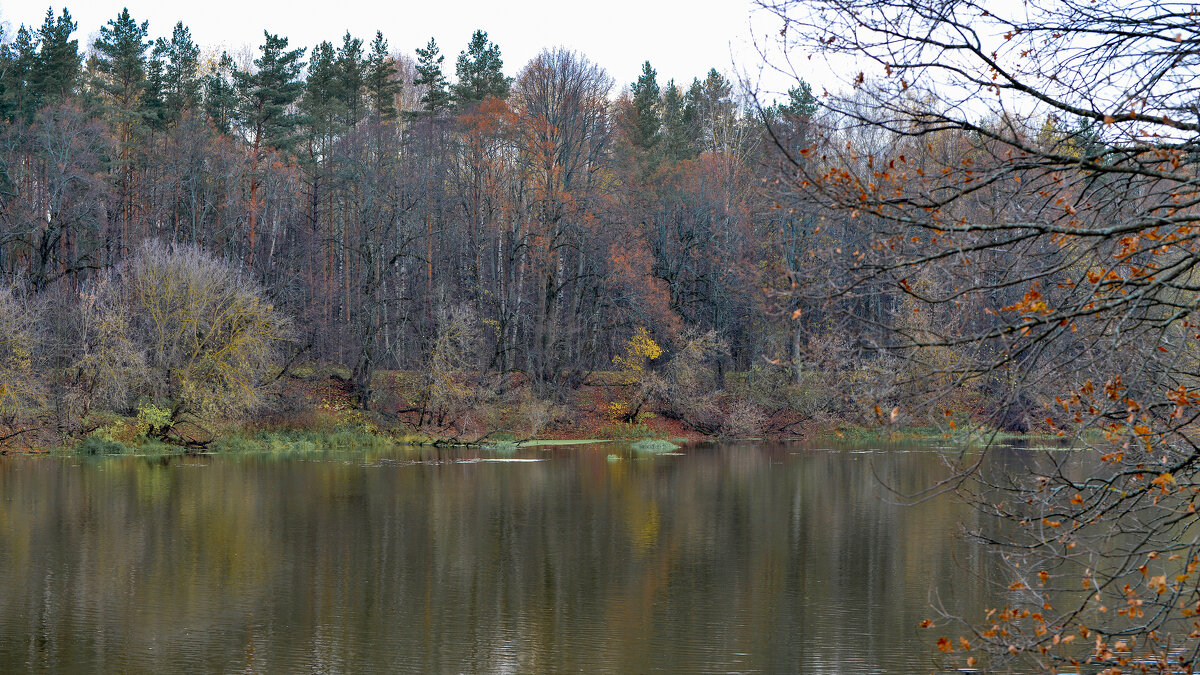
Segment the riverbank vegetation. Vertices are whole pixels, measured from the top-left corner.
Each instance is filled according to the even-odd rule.
[[[817,251],[861,249],[864,234],[827,207],[800,208],[781,199],[780,164],[833,119],[802,80],[779,102],[762,102],[714,68],[690,82],[661,82],[648,62],[636,81],[619,87],[600,65],[566,48],[547,49],[508,76],[498,47],[480,30],[455,60],[453,78],[435,40],[409,54],[393,51],[382,34],[305,47],[268,32],[251,58],[203,50],[183,24],[161,34],[123,10],[87,45],[66,9],[0,36],[0,439],[9,450],[148,441],[193,449],[266,430],[361,427],[375,433],[452,442],[557,435],[625,437],[785,436],[834,425],[934,425],[947,434],[962,422],[1022,431],[1041,426],[1049,396],[1029,381],[1014,390],[998,378],[962,383],[943,399],[927,400],[916,383],[963,358],[950,346],[915,351],[888,341],[885,325],[928,326],[901,288],[814,299],[796,291],[801,275],[838,274],[838,263],[821,263]],[[843,321],[848,310],[868,309],[880,325],[867,331]],[[958,147],[948,138],[912,155],[939,156]],[[1025,405],[1014,413],[997,414],[1013,391]],[[345,419],[328,425],[328,405]]]

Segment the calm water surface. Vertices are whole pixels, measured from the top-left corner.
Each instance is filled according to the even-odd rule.
[[[528,450],[504,457],[479,451],[407,450],[300,458],[250,455],[155,459],[127,457],[94,460],[0,457],[0,672],[86,672],[727,673],[731,672],[886,673],[928,672],[933,664],[932,636],[917,628],[933,597],[972,616],[1003,599],[986,583],[991,559],[955,533],[976,524],[975,512],[945,497],[908,507],[898,505],[879,482],[914,491],[947,474],[939,455],[927,447],[823,449],[783,444],[728,444],[687,449],[680,455],[644,456],[614,445]]]

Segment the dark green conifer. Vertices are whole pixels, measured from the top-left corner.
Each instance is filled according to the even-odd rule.
[[[295,129],[299,120],[289,108],[303,92],[304,84],[297,78],[305,63],[301,61],[305,48],[288,50],[288,39],[264,31],[265,41],[260,47],[260,55],[254,62],[255,72],[233,71],[238,98],[236,120],[258,148],[267,147],[281,149],[289,147],[296,141]]]
[[[146,82],[146,50],[152,45],[147,40],[148,22],[137,23],[126,8],[99,30],[100,34],[93,45],[96,58],[96,69],[99,76],[96,86],[101,92],[106,107],[118,126],[124,128],[135,121],[145,104],[144,89]]]
[[[663,94],[661,106],[662,112],[662,137],[660,147],[664,157],[671,161],[679,161],[691,158],[694,155],[689,123],[685,116],[685,97],[675,82],[670,80]]]
[[[203,98],[204,112],[217,130],[223,133],[229,133],[232,129],[237,103],[234,74],[237,69],[232,59],[227,52],[223,52],[215,68],[203,80]]]
[[[57,19],[50,8],[38,35],[39,48],[30,75],[31,104],[34,110],[43,105],[50,105],[68,99],[75,91],[81,64],[78,41],[70,38],[77,26],[65,8]]]
[[[395,120],[397,116],[395,99],[400,90],[400,83],[394,79],[396,68],[388,52],[388,45],[381,32],[377,32],[367,60],[365,82],[367,93],[375,114],[386,120]]]
[[[507,98],[512,81],[502,73],[503,63],[498,45],[488,42],[487,32],[476,30],[473,34],[467,50],[460,52],[456,64],[456,73],[458,81],[451,89],[455,103],[462,109],[478,103],[488,96],[500,99]]]
[[[417,75],[414,81],[414,85],[428,87],[420,101],[426,114],[434,115],[449,105],[451,98],[447,88],[447,82],[442,69],[444,58],[440,53],[435,41],[432,37],[424,49],[418,48],[416,52],[418,57],[416,69]]]
[[[784,107],[786,114],[798,118],[811,118],[820,106],[816,98],[812,93],[811,87],[806,81],[800,80],[798,86],[789,89],[788,93],[789,97]]]
[[[341,109],[339,98],[338,66],[336,53],[331,43],[324,41],[313,48],[309,64],[305,90],[300,106],[305,116],[305,122],[317,137],[323,137],[331,133],[334,119],[340,115]]]
[[[361,39],[353,38],[347,31],[343,39],[343,44],[337,52],[336,69],[337,97],[341,104],[346,123],[352,125],[358,121],[362,115],[362,98],[365,76],[365,67]]]
[[[166,87],[165,83],[164,64],[160,54],[155,50],[146,62],[146,74],[140,104],[141,118],[150,128],[161,129],[165,127],[168,121],[166,108],[164,100]]]
[[[36,108],[31,84],[38,56],[37,51],[37,34],[22,25],[18,30],[12,43],[3,45],[0,50],[4,60],[0,74],[0,112],[5,120],[31,122]]]
[[[632,84],[632,112],[633,116],[631,133],[634,146],[646,150],[653,148],[659,139],[661,121],[658,108],[659,104],[660,90],[656,80],[656,72],[647,60],[643,65],[642,72],[637,81]]]
[[[169,40],[161,38],[156,42],[154,54],[163,61],[163,101],[165,116],[168,122],[177,121],[185,111],[196,108],[200,102],[201,79],[199,73],[199,47],[193,42],[189,29],[178,21]]]

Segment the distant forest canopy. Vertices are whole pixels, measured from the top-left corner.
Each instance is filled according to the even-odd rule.
[[[351,368],[364,390],[375,370],[415,368],[428,357],[440,324],[465,315],[478,329],[482,370],[521,373],[538,387],[575,387],[593,370],[610,370],[640,328],[670,351],[687,336],[715,331],[728,347],[722,369],[789,368],[804,350],[793,300],[786,291],[797,214],[777,208],[761,181],[782,129],[800,130],[818,106],[805,85],[794,90],[788,103],[759,108],[716,68],[689,83],[659,82],[650,62],[628,88],[620,88],[600,65],[567,48],[548,48],[508,78],[499,48],[480,30],[450,64],[432,39],[411,58],[394,56],[382,33],[304,48],[266,31],[251,63],[239,64],[226,53],[207,59],[182,22],[161,38],[125,10],[108,22],[92,45],[82,44],[67,9],[48,12],[43,25],[3,36],[0,61],[0,278],[26,295],[60,292],[78,295],[147,240],[193,244],[246,267],[295,323],[307,358],[337,361]]]

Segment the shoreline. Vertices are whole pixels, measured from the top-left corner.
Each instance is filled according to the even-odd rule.
[[[631,386],[618,384],[592,384],[552,400],[539,400],[529,391],[516,386],[504,397],[477,404],[438,424],[415,404],[421,393],[399,373],[388,373],[377,379],[375,404],[365,409],[353,396],[347,379],[315,371],[309,376],[290,374],[279,379],[266,397],[259,413],[245,419],[214,422],[192,437],[177,429],[156,435],[146,421],[145,410],[92,413],[74,434],[31,425],[0,446],[0,455],[96,456],[133,454],[172,455],[252,451],[292,452],[322,448],[354,446],[499,447],[512,448],[614,441],[649,441],[685,445],[724,440],[865,442],[948,441],[958,444],[1006,442],[1065,442],[1064,431],[1006,432],[972,420],[987,416],[967,411],[922,425],[905,416],[880,424],[822,419],[803,419],[801,411],[783,408],[764,418],[758,433],[740,434],[702,431],[697,421],[687,422],[661,406],[647,405],[630,420],[626,403],[633,395]],[[748,401],[735,392],[726,392],[722,404],[731,408]]]

